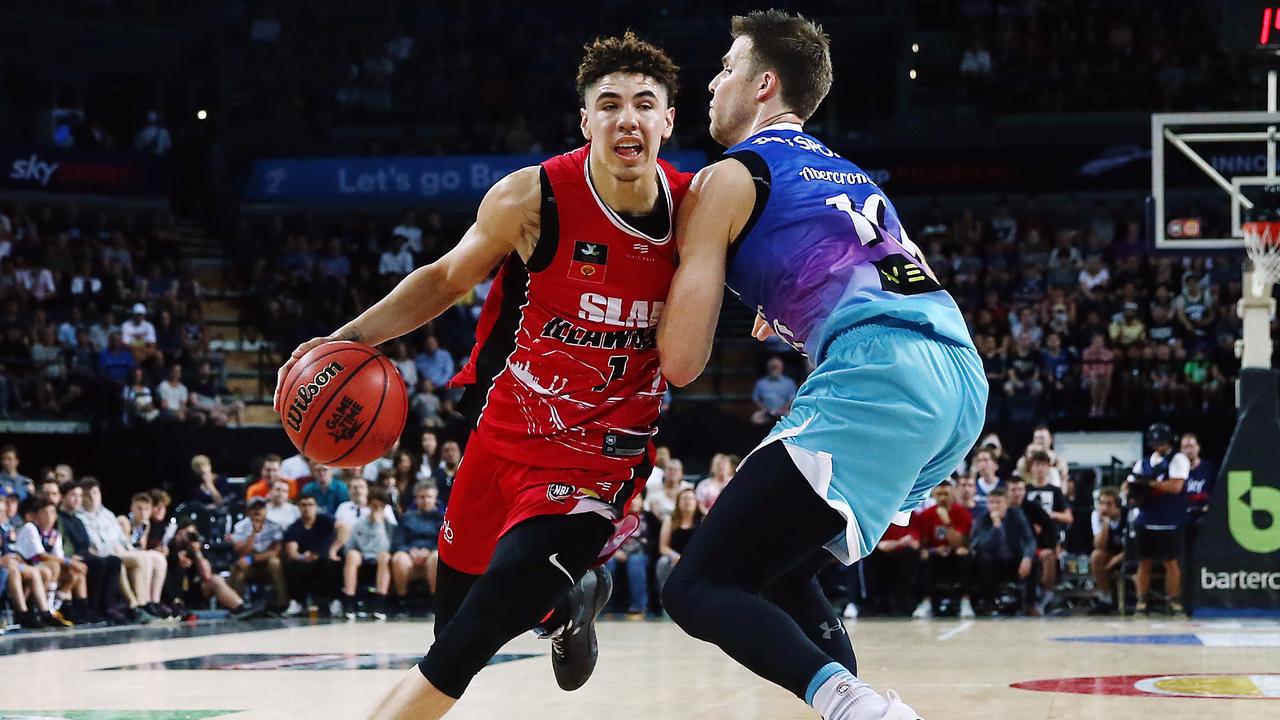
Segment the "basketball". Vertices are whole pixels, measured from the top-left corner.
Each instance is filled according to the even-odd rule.
[[[405,385],[399,372],[387,357],[366,345],[348,341],[334,341],[315,347],[300,359],[285,379],[281,420],[291,441],[305,457],[331,467],[360,467],[383,455],[400,436],[406,421],[408,406]]]

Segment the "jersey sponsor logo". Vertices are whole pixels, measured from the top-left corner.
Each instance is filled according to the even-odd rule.
[[[296,432],[299,432],[305,415],[322,388],[335,379],[345,368],[337,361],[331,363],[315,375],[312,381],[301,386],[297,389],[296,394],[288,409],[286,420],[289,427]]]
[[[349,441],[362,429],[365,423],[360,420],[360,414],[364,408],[362,404],[358,403],[348,396],[343,395],[331,417],[325,423],[327,434],[336,442]]]
[[[570,264],[568,275],[571,279],[577,279],[593,283],[603,283],[606,275],[607,266],[608,246],[602,243],[592,243],[581,241],[575,241],[573,253]]]
[[[595,293],[584,293],[580,296],[579,319],[621,327],[635,328],[656,327],[666,301],[652,301],[638,300],[628,303],[621,298],[610,297]],[[624,316],[624,305],[627,311]]]
[[[883,290],[904,295],[912,295],[942,290],[941,285],[935,280],[919,265],[902,255],[894,254],[872,263],[877,269]]]
[[[656,348],[656,328],[643,328],[613,331],[601,331],[589,330],[576,325],[569,321],[556,317],[547,322],[540,337],[558,340],[568,345],[606,349],[624,349],[651,350]]]
[[[830,158],[837,158],[842,157],[821,143],[802,135],[797,135],[787,138],[774,135],[757,137],[751,141],[751,145],[763,145],[771,143],[778,143],[804,150]]]
[[[851,173],[816,169],[806,166],[797,174],[807,182],[822,181],[844,185],[875,184],[869,176],[861,172]]]

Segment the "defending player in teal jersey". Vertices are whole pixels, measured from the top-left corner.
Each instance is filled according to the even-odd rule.
[[[708,360],[725,283],[757,312],[756,337],[774,333],[804,352],[817,364],[787,414],[742,465],[687,548],[664,590],[664,602],[673,619],[692,635],[716,644],[752,671],[792,691],[830,720],[916,720],[920,717],[891,691],[883,697],[857,678],[855,656],[842,626],[812,576],[834,558],[849,564],[868,554],[890,524],[921,503],[970,450],[982,427],[988,390],[983,368],[961,313],[903,227],[890,200],[863,171],[802,129],[832,85],[828,40],[820,27],[799,16],[771,10],[732,19],[733,43],[712,83],[711,135],[727,149],[724,159],[699,172],[680,210],[677,234],[680,262],[658,332],[663,373],[678,386],[696,379]]]

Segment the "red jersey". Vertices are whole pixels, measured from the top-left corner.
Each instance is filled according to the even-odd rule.
[[[648,234],[605,204],[589,181],[589,145],[545,161],[541,166],[542,191],[541,234],[527,263],[514,252],[502,264],[478,320],[477,341],[467,363],[450,384],[469,386],[460,407],[493,452],[511,460],[543,467],[619,470],[646,458],[666,385],[661,373],[656,341],[657,325],[676,267],[675,212],[693,176],[658,160],[659,199],[655,213],[661,233]]]

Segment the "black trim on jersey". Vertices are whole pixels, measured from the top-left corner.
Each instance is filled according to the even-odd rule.
[[[771,186],[771,174],[769,166],[762,156],[751,150],[745,149],[730,153],[726,153],[724,157],[736,160],[746,167],[752,178],[755,188],[755,203],[749,218],[739,233],[732,241],[728,250],[727,262],[731,264],[742,240],[749,234],[762,214],[769,199]]]
[[[668,205],[666,193],[665,194],[660,186],[654,210],[646,215],[636,215],[617,213],[622,220],[633,228],[648,236],[655,238],[661,238],[670,234],[672,218]],[[658,172],[663,173],[660,167]]]
[[[540,208],[540,234],[526,266],[529,273],[544,271],[554,261],[559,240],[559,229],[558,208],[552,187],[545,166],[540,166],[541,203]]]
[[[502,305],[497,320],[485,338],[482,346],[476,356],[476,382],[465,390],[457,408],[471,423],[473,427],[478,425],[490,391],[498,375],[505,370],[508,358],[515,351],[517,334],[523,315],[523,307],[527,304],[529,273],[516,252],[507,257],[502,290]]]

